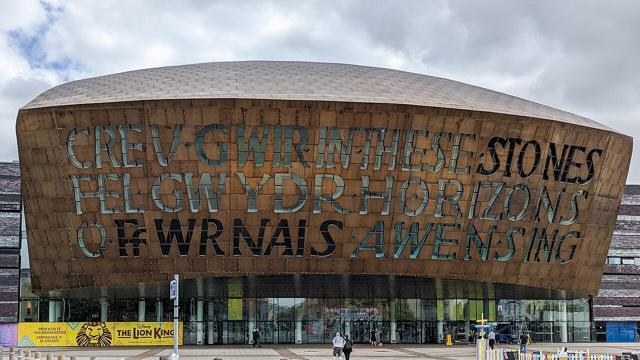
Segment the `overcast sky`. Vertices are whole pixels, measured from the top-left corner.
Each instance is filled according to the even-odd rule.
[[[133,1],[71,1],[21,0],[0,2],[0,160],[16,160],[15,119],[19,108],[44,90],[66,81],[147,67],[214,61],[249,60],[297,60],[338,62],[385,67],[445,77],[518,96],[585,116],[640,139],[640,1],[485,1],[366,1]],[[635,150],[628,183],[640,183],[640,150]]]

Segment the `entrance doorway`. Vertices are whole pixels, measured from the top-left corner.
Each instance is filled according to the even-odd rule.
[[[421,336],[420,322],[414,321],[398,321],[396,329],[396,343],[404,344],[415,343],[421,343],[420,334]]]
[[[433,344],[438,343],[437,330],[437,322],[433,321],[422,321],[421,324],[422,337],[421,342],[424,343]]]
[[[370,336],[371,326],[369,321],[351,321],[351,338],[354,343],[359,343],[361,344],[370,342]]]
[[[279,321],[277,328],[277,342],[280,344],[291,344],[295,343],[295,321]]]
[[[224,324],[224,344],[247,344],[248,342],[247,338],[248,334],[248,327],[246,321],[225,321]]]

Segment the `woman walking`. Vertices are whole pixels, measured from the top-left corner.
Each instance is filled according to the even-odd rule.
[[[345,339],[344,343],[343,352],[345,356],[345,360],[350,360],[350,355],[353,349],[353,343],[351,339],[350,339],[348,335],[345,335]]]

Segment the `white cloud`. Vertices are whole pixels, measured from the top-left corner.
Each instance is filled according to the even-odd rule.
[[[4,144],[14,144],[14,123],[18,108],[47,87],[63,81],[147,67],[213,61],[261,59],[343,62],[396,68],[450,78],[502,91],[584,115],[640,137],[639,115],[640,73],[637,68],[640,58],[640,3],[632,0],[603,4],[595,0],[581,2],[535,1],[403,1],[243,1],[237,2],[185,1],[178,3],[159,1],[23,1],[0,3],[0,103],[0,140]],[[640,156],[635,156],[629,180],[640,184]],[[0,147],[0,159],[17,158],[16,145]]]

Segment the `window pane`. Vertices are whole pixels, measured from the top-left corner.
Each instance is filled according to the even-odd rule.
[[[36,300],[20,300],[20,322],[35,322],[39,321],[38,314],[38,308],[39,302]],[[47,319],[43,319],[46,321]]]
[[[279,298],[278,301],[278,320],[282,321],[283,320],[295,320],[295,298]]]
[[[435,300],[420,300],[420,301],[422,308],[422,320],[429,321],[434,321],[438,318],[436,316],[438,312]]]
[[[64,321],[78,322],[87,321],[100,321],[101,306],[99,300],[99,299],[67,299],[68,309]],[[137,310],[135,316],[137,321]]]

